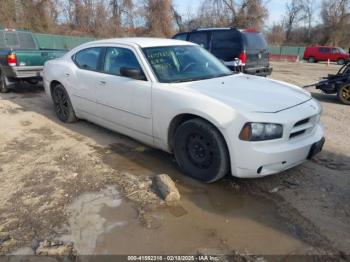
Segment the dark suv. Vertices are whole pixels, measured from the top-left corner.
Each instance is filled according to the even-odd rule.
[[[223,61],[225,65],[233,71],[243,71],[244,73],[262,76],[266,76],[271,74],[272,70],[269,63],[269,53],[268,46],[262,34],[254,29],[239,30],[234,28],[204,28],[194,30],[191,32],[180,33],[175,35],[173,39],[189,41],[196,43],[205,48],[218,58]]]

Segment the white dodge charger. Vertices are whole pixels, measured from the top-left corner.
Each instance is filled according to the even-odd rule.
[[[277,173],[300,164],[321,151],[325,140],[323,129],[320,123],[321,106],[309,93],[296,86],[281,82],[243,74],[234,74],[217,59],[201,47],[192,43],[174,40],[150,38],[126,38],[96,41],[84,44],[68,52],[64,57],[47,62],[43,71],[45,90],[52,99],[57,116],[62,122],[73,122],[78,119],[85,119],[133,138],[153,147],[174,153],[179,166],[185,174],[205,182],[214,182],[229,173],[238,177],[260,177]]]

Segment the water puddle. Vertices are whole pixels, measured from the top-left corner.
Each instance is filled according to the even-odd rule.
[[[141,176],[166,173],[176,180],[182,199],[177,205],[147,210],[141,209],[135,204],[123,199],[115,188],[110,187],[103,191],[95,194],[85,194],[75,201],[70,208],[71,217],[69,221],[71,234],[62,239],[74,241],[79,254],[180,254],[194,254],[202,250],[210,250],[219,254],[228,254],[234,250],[262,255],[281,254],[305,254],[311,247],[299,238],[293,226],[289,224],[278,215],[277,207],[269,201],[252,196],[244,192],[238,192],[229,187],[230,180],[226,179],[218,183],[208,185],[196,182],[181,175],[171,157],[156,150],[134,150],[122,145],[115,145],[106,152],[100,152],[102,160],[112,167]]]
[[[119,208],[122,204],[121,198],[117,190],[113,187],[108,187],[104,190],[97,193],[88,193],[81,196],[75,201],[73,203],[68,210],[70,217],[69,219],[70,235],[63,236],[59,239],[68,242],[74,242],[76,248],[80,254],[92,254],[96,246],[98,238],[102,235],[109,232],[116,227],[124,226],[128,221],[120,216],[120,220],[108,220],[101,215],[104,208],[107,208],[119,210]]]
[[[287,224],[279,217],[275,208],[271,203],[260,199],[254,199],[247,195],[240,193],[234,194],[223,189],[219,186],[211,186],[203,185],[190,190],[179,187],[183,193],[182,200],[176,206],[163,207],[148,211],[141,215],[134,204],[122,199],[116,189],[111,187],[101,192],[94,194],[85,194],[75,201],[70,208],[71,216],[69,221],[71,234],[62,238],[62,240],[74,242],[79,254],[194,254],[202,250],[213,250],[219,254],[228,254],[233,250],[263,255],[272,254],[303,254],[310,247],[298,238]]]

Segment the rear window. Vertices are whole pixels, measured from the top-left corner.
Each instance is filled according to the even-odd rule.
[[[180,33],[182,34],[178,34],[173,37],[173,39],[186,41],[187,39],[188,34],[186,33]]]
[[[37,49],[36,44],[33,38],[31,33],[27,32],[12,32],[0,31],[0,47],[2,48],[6,48],[27,49]]]
[[[265,39],[261,33],[243,32],[242,33],[245,41],[245,45],[246,49],[268,49],[268,47],[267,43]]]

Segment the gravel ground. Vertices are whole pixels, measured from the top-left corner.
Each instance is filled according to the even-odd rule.
[[[281,174],[260,179],[248,180],[226,179],[214,185],[203,185],[181,177],[172,157],[164,153],[150,149],[130,139],[83,121],[70,125],[61,124],[54,115],[52,106],[40,87],[26,86],[15,92],[0,95],[0,175],[2,183],[0,183],[0,254],[7,254],[19,248],[31,246],[34,240],[54,239],[60,235],[69,233],[65,226],[70,219],[67,211],[78,197],[89,192],[101,192],[109,185],[116,185],[122,196],[135,204],[141,225],[148,218],[147,210],[164,206],[164,202],[158,197],[152,186],[151,176],[161,173],[169,173],[179,184],[184,206],[191,210],[193,203],[197,207],[196,214],[191,214],[190,210],[184,212],[190,218],[200,219],[203,210],[215,202],[226,203],[228,209],[232,197],[245,199],[245,203],[260,203],[253,207],[259,212],[268,206],[267,210],[276,209],[282,221],[267,216],[269,226],[264,234],[268,234],[272,241],[279,241],[276,231],[286,220],[295,237],[305,242],[313,251],[298,250],[302,253],[322,254],[329,251],[344,254],[350,254],[350,148],[348,127],[350,123],[349,106],[339,104],[335,96],[323,94],[312,88],[307,88],[323,105],[322,121],[325,128],[327,141],[323,152],[313,160]],[[321,77],[336,71],[340,67],[335,65],[296,63],[279,62],[273,63],[274,71],[271,78],[285,81],[301,86],[315,82]],[[212,227],[221,216],[222,207],[210,208],[212,220],[206,222]],[[288,252],[300,244],[293,242],[280,242],[286,245],[278,249],[272,249],[265,252]],[[208,202],[187,196],[192,189],[194,193],[207,192],[212,198]],[[218,241],[227,248],[235,239],[225,241],[218,237]],[[253,253],[262,251],[251,246]],[[202,237],[203,241],[197,245],[205,243],[207,237]],[[184,227],[193,230],[190,223]],[[226,192],[219,198],[217,197],[221,191]],[[225,227],[221,225],[220,231],[225,232]],[[246,220],[242,225],[251,226]],[[255,238],[255,246],[261,245]],[[247,193],[251,195],[246,198],[242,197]],[[228,192],[227,184],[232,185]],[[261,203],[258,199],[268,200]],[[254,219],[260,216],[254,213]]]
[[[284,199],[286,203],[296,209],[301,215],[309,220],[317,229],[321,234],[327,238],[339,249],[349,254],[350,252],[350,144],[349,137],[350,115],[350,107],[339,103],[335,95],[327,95],[311,87],[306,89],[317,99],[322,103],[323,108],[323,112],[321,120],[325,129],[327,139],[324,150],[312,161],[307,162],[301,166],[288,171],[281,175],[269,177],[259,180],[255,180],[254,184],[260,188],[264,192],[269,192],[274,189],[279,191],[275,194]],[[340,67],[336,65],[297,63],[291,63],[280,62],[273,63],[274,71],[271,78],[281,80],[295,84],[301,87],[310,84],[317,82],[320,78],[336,72]]]

